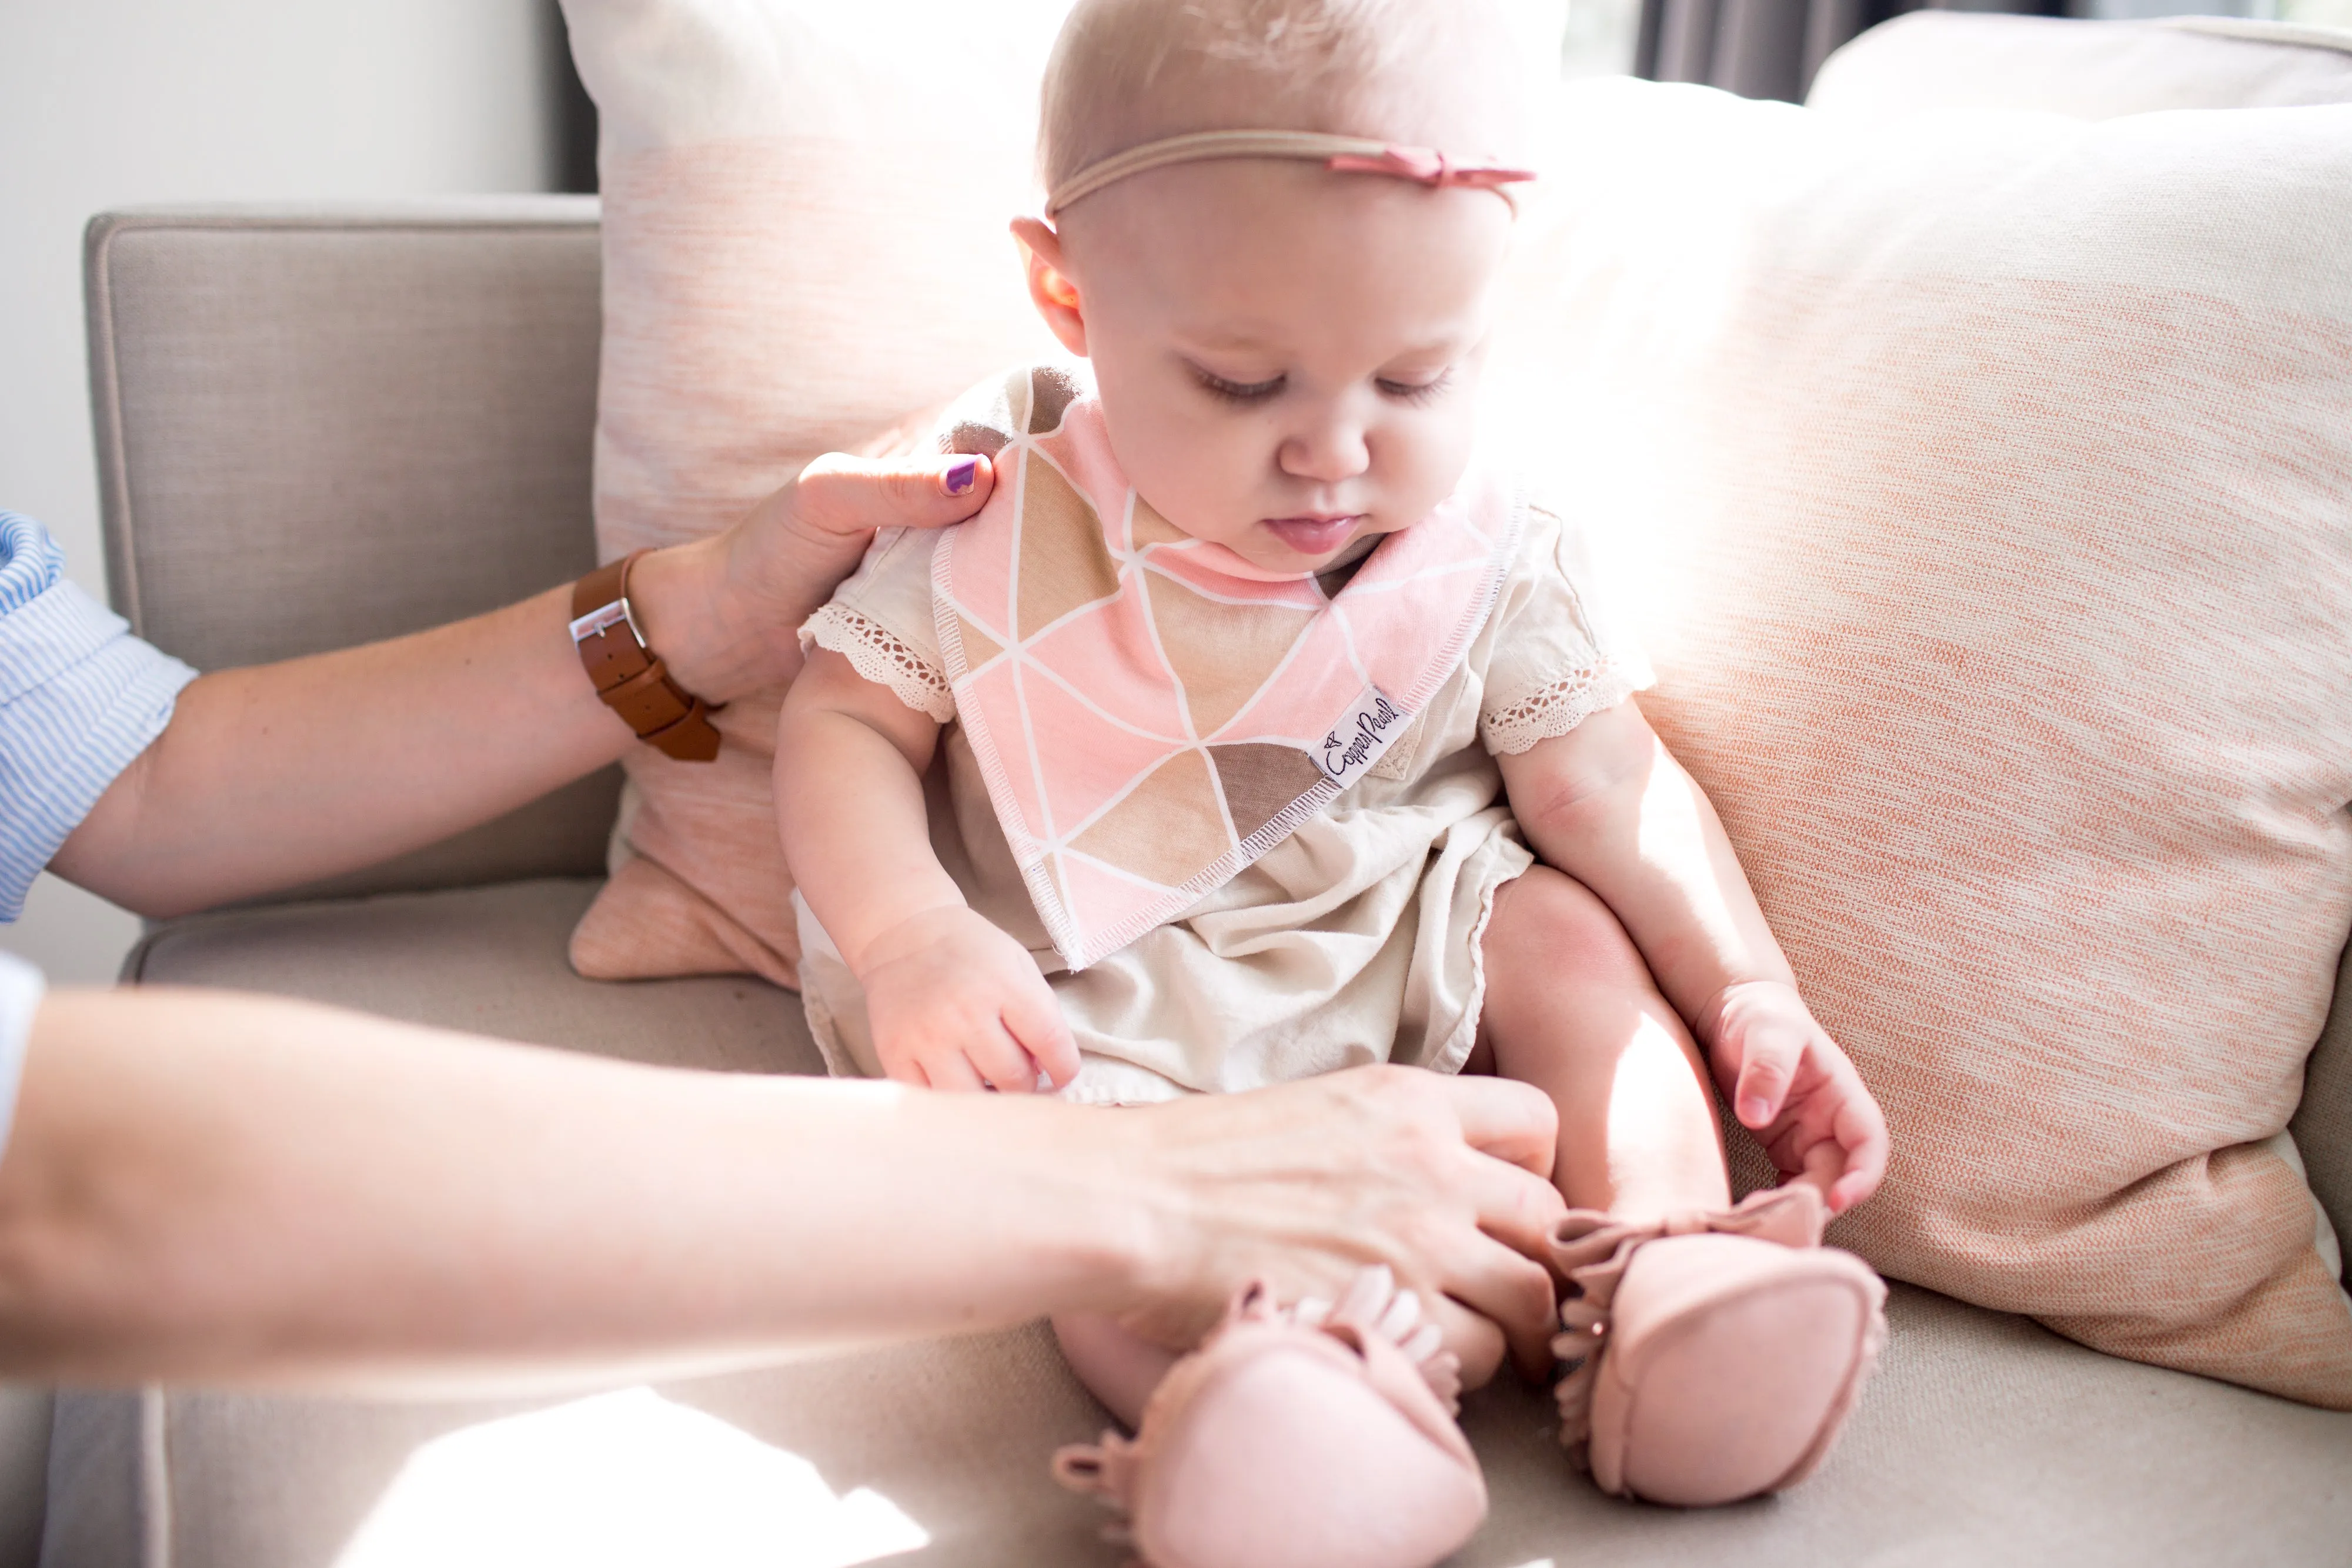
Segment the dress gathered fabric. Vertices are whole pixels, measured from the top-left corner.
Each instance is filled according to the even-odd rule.
[[[885,531],[856,572],[802,630],[803,643],[841,653],[859,674],[944,726],[939,758],[926,782],[934,849],[972,907],[1025,945],[1052,985],[1082,1054],[1082,1071],[1065,1097],[1091,1103],[1148,1103],[1192,1092],[1237,1092],[1365,1063],[1390,1061],[1457,1071],[1474,1046],[1485,981],[1480,940],[1497,890],[1534,862],[1505,804],[1495,754],[1521,752],[1651,684],[1647,662],[1595,612],[1587,550],[1558,511],[1517,497],[1508,531],[1514,542],[1486,613],[1452,670],[1385,750],[1283,838],[1173,916],[1074,971],[1057,950],[999,817],[985,772],[958,713],[935,602],[935,559],[951,533]],[[803,991],[813,1032],[835,1074],[879,1076],[862,990],[817,921],[795,894],[803,948]],[[1085,392],[1082,370],[1024,370],[981,388],[950,411],[942,444],[998,454],[1030,434],[1020,389],[1054,378]]]

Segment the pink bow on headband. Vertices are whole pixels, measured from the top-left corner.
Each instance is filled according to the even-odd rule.
[[[1391,144],[1374,155],[1342,153],[1330,157],[1326,166],[1332,171],[1375,173],[1415,181],[1435,188],[1453,186],[1491,190],[1502,185],[1535,180],[1535,171],[1492,164],[1452,164],[1443,152],[1433,149]]]
[[[1283,158],[1316,161],[1332,171],[1374,173],[1409,180],[1434,188],[1447,186],[1488,190],[1516,206],[1505,185],[1536,179],[1534,171],[1485,163],[1454,164],[1435,149],[1384,143],[1377,140],[1297,131],[1237,129],[1187,133],[1145,143],[1109,156],[1072,173],[1048,194],[1048,216],[1108,184],[1153,169],[1196,161],[1229,158]]]

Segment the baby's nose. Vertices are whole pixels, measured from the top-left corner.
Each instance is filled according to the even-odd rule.
[[[1329,484],[1359,476],[1370,466],[1369,447],[1360,423],[1335,418],[1294,432],[1283,444],[1278,459],[1284,471],[1293,476]]]

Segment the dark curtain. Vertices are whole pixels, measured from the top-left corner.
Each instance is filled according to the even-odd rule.
[[[599,189],[597,165],[598,119],[596,110],[578,75],[571,52],[565,21],[557,0],[542,0],[545,90],[554,121],[554,168],[551,172],[554,191],[592,194]]]
[[[2056,16],[2065,13],[2061,0],[1643,0],[1634,74],[1654,80],[1707,84],[1751,98],[1801,101],[1819,67],[1835,48],[1870,26],[1906,11],[1931,8]]]

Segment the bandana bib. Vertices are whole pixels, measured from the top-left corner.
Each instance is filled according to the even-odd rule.
[[[1008,383],[1003,430],[959,430],[960,447],[997,443],[995,491],[979,515],[946,534],[931,560],[936,625],[956,708],[1037,912],[1066,964],[1080,970],[1182,913],[1275,846],[1371,767],[1454,673],[1486,617],[1517,547],[1519,512],[1511,497],[1477,470],[1424,521],[1384,538],[1358,567],[1293,577],[1270,574],[1226,549],[1186,537],[1136,495],[1113,460],[1098,406],[1056,371],[1024,371]]]

